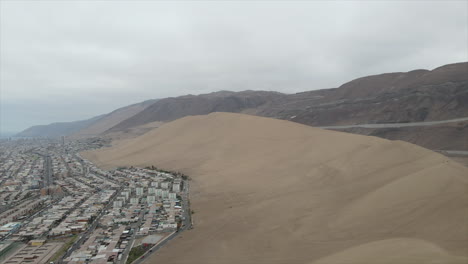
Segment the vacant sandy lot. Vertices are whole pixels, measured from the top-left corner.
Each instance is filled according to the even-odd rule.
[[[408,143],[318,129],[286,121],[236,114],[217,113],[204,116],[186,117],[164,125],[137,138],[111,148],[83,154],[84,156],[107,168],[123,165],[151,165],[184,172],[192,177],[191,200],[194,213],[195,229],[183,233],[149,259],[147,263],[266,263],[331,263],[466,263],[468,243],[468,169],[441,155]]]

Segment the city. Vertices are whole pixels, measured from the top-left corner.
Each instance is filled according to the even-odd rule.
[[[1,141],[0,164],[0,262],[8,264],[33,263],[136,263],[155,251],[182,231],[191,228],[191,213],[188,200],[189,178],[181,173],[161,170],[153,166],[145,168],[121,167],[111,171],[104,171],[80,156],[79,151],[94,149],[109,145],[104,140],[95,138],[83,140],[70,141],[62,139],[22,139]]]

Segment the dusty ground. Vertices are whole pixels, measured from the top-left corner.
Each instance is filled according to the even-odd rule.
[[[124,131],[112,132],[108,133],[103,136],[105,138],[110,138],[112,141],[112,145],[116,145],[120,144],[129,140],[131,140],[148,132],[161,126],[164,122],[155,121],[150,123],[135,127],[128,129]]]
[[[82,154],[105,168],[126,165],[154,165],[168,169],[181,171],[191,176],[191,198],[195,228],[183,233],[150,258],[147,263],[189,263],[193,264],[228,263],[275,263],[279,264],[312,263],[467,263],[468,233],[468,169],[444,156],[411,144],[372,137],[323,130],[286,121],[236,114],[217,113],[204,116],[186,117],[164,125],[137,138],[111,148]]]
[[[468,156],[449,156],[450,159],[468,167]]]
[[[365,135],[376,136],[387,139],[394,140],[400,140],[412,143],[433,150],[461,150],[468,151],[468,121],[464,121],[462,122],[457,122],[437,125],[429,126],[411,127],[389,128],[354,128],[341,130],[341,131]]]
[[[154,100],[150,100],[135,104],[120,108],[104,116],[86,128],[82,129],[70,136],[72,138],[78,138],[102,135],[106,131],[110,129],[121,122],[133,116],[142,111],[151,104],[155,102]]]

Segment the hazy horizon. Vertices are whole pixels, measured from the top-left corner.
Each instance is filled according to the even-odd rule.
[[[432,69],[446,64],[468,61],[468,1],[370,2],[366,1],[302,2],[203,2],[140,2],[110,1],[98,2],[76,1],[65,2],[49,1],[0,1],[0,134],[18,132],[34,125],[81,120],[107,113],[124,106],[145,100],[190,94],[200,94],[223,90],[271,90],[287,93],[336,87],[355,78],[387,72],[402,72],[417,69]]]

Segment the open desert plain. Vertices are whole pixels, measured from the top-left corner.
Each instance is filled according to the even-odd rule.
[[[287,121],[232,113],[213,113],[206,115],[185,117],[165,124],[143,135],[108,148],[86,152],[81,154],[106,169],[126,165],[141,166],[152,165],[169,170],[180,171],[190,176],[190,197],[194,228],[183,232],[146,260],[145,263],[216,264],[287,264],[430,263],[468,263],[468,168],[430,150],[408,143],[320,129]]]

